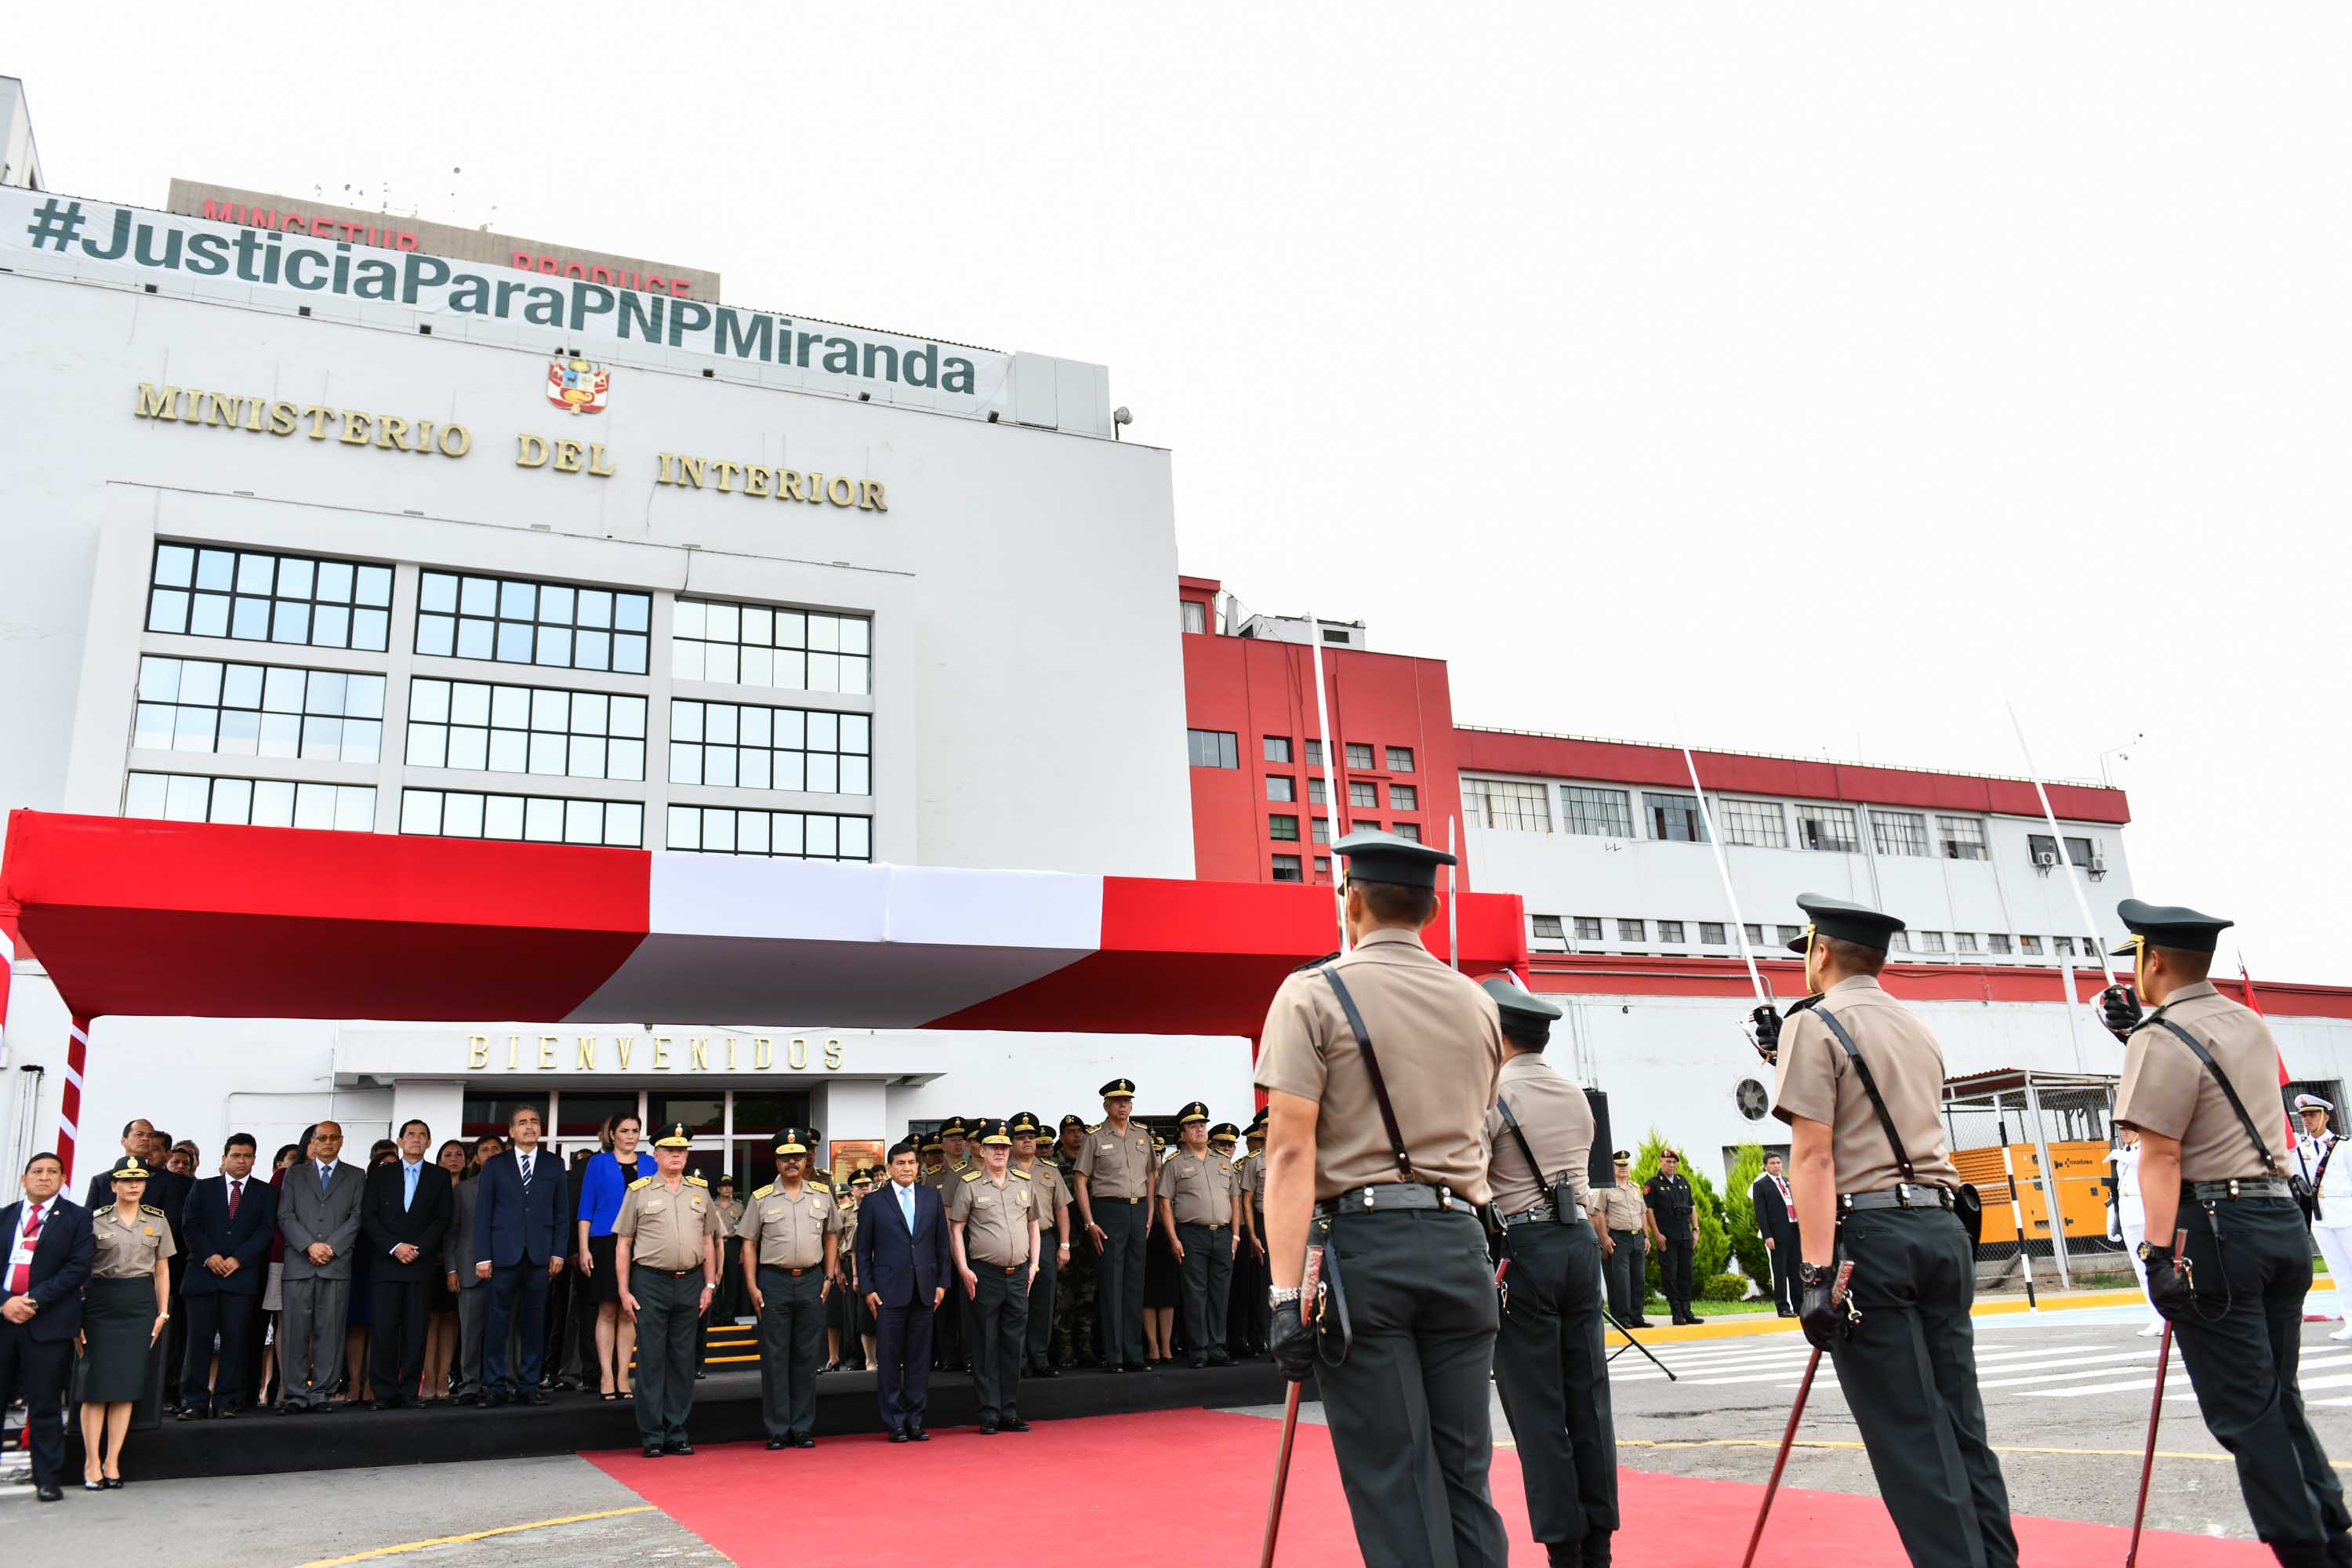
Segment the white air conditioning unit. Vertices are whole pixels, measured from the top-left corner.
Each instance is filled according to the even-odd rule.
[[[2056,853],[2046,851],[2037,851],[2034,856],[2034,862],[2038,869],[2046,871],[2055,868],[2059,864]]]
[[[2089,875],[2094,879],[2103,879],[2107,871],[2107,865],[2104,856],[2095,854],[2091,859],[2088,868]]]

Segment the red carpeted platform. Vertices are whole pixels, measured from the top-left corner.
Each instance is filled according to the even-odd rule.
[[[1034,1525],[1045,1505],[1060,1532],[1097,1526],[1153,1556],[1185,1541],[1224,1561],[1256,1552],[1279,1427],[1265,1418],[1189,1409],[1041,1423],[1030,1433],[982,1438],[971,1428],[938,1430],[929,1444],[892,1446],[879,1436],[824,1439],[815,1450],[769,1452],[760,1443],[702,1447],[694,1458],[646,1460],[629,1451],[584,1455],[745,1568],[802,1568],[815,1544],[927,1539],[993,1541],[1003,1530]],[[1617,1539],[1618,1568],[1719,1568],[1738,1563],[1761,1487],[1624,1470],[1620,1484],[1625,1527]],[[1906,1561],[1884,1510],[1873,1498],[1784,1489],[1759,1561],[1786,1563],[1831,1544],[1840,1568],[1901,1568]],[[1278,1561],[1302,1567],[1359,1561],[1326,1428],[1300,1425]],[[2027,1564],[2120,1562],[2128,1532],[2114,1527],[2022,1517],[2015,1521]],[[2260,1544],[2163,1532],[2143,1538],[2141,1560],[2185,1568],[2256,1568],[2273,1560]],[[1493,1471],[1495,1498],[1511,1534],[1515,1563],[1545,1561],[1528,1533],[1516,1453],[1498,1447]],[[966,1484],[1015,1456],[1039,1476],[1061,1478],[1044,1506],[1033,1489],[1016,1502],[1001,1488]],[[1087,1475],[1119,1478],[1115,1485],[1084,1485]]]

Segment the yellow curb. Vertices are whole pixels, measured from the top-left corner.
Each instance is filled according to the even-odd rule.
[[[401,1543],[300,1564],[299,1568],[332,1568],[373,1559],[425,1550],[432,1547],[474,1542],[493,1537],[574,1523],[656,1510],[651,1503],[555,1518]]]

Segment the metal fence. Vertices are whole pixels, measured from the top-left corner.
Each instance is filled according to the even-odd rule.
[[[2004,1289],[2094,1288],[2129,1279],[2130,1267],[2119,1239],[2110,1236],[2111,1119],[2118,1079],[2113,1076],[2011,1069],[1974,1075],[1946,1083],[1943,1111],[1953,1157],[1963,1180],[1976,1184],[1984,1204],[1984,1225],[1977,1258],[1979,1288]]]

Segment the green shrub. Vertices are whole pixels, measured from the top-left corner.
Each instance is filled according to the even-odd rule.
[[[1730,1254],[1730,1242],[1724,1217],[1723,1202],[1712,1182],[1696,1165],[1685,1149],[1681,1173],[1689,1182],[1694,1194],[1695,1239],[1692,1273],[1695,1282],[1703,1282],[1721,1272]],[[1667,1142],[1654,1127],[1648,1131],[1636,1152],[1631,1179],[1638,1189],[1657,1173],[1659,1155]],[[1660,1250],[1652,1247],[1645,1258],[1646,1287],[1653,1297],[1663,1297]]]
[[[1748,1299],[1750,1282],[1746,1277],[1726,1273],[1716,1275],[1705,1280],[1699,1289],[1700,1299],[1710,1301],[1731,1302]]]
[[[1767,1290],[1770,1289],[1770,1257],[1759,1232],[1749,1194],[1763,1168],[1764,1150],[1759,1143],[1739,1145],[1727,1181],[1724,1205],[1726,1224],[1731,1252],[1747,1276]]]

